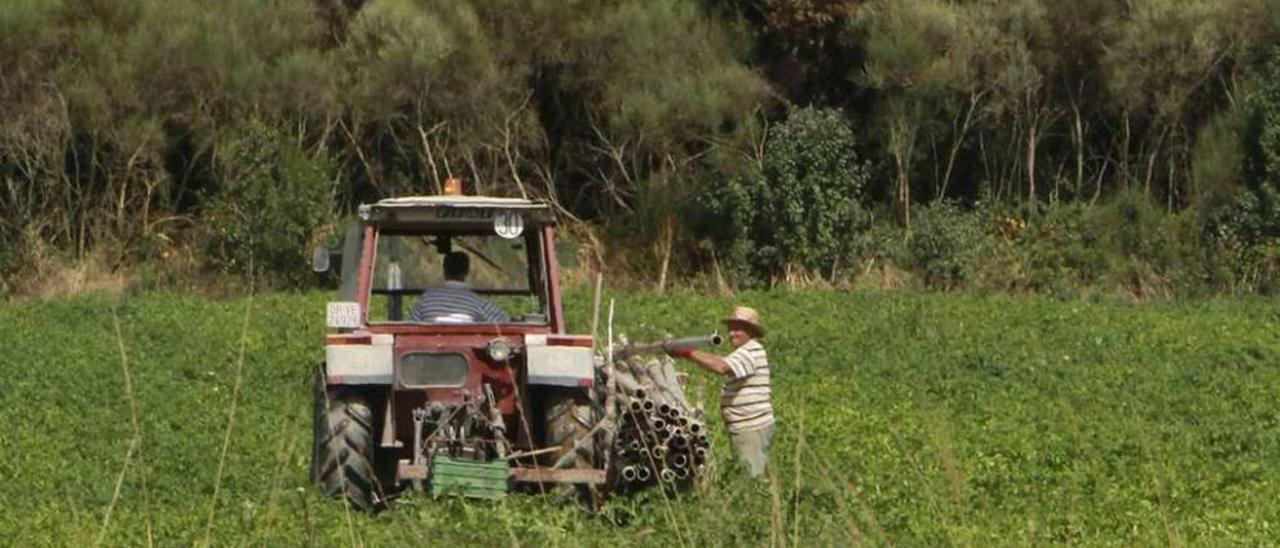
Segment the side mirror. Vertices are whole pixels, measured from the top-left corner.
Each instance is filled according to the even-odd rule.
[[[330,255],[330,251],[326,248],[322,246],[314,248],[312,260],[312,270],[317,273],[329,272],[331,266]]]

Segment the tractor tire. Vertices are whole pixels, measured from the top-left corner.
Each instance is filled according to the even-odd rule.
[[[598,462],[595,440],[590,435],[592,428],[599,419],[586,392],[572,389],[549,389],[540,394],[543,406],[543,430],[547,446],[558,446],[562,450],[553,453],[549,464],[559,463],[568,460],[569,464],[563,468],[594,468]],[[596,508],[600,500],[600,495],[594,487],[586,485],[565,485],[561,492],[566,495],[573,496],[584,509],[591,511]],[[577,440],[583,440],[576,450],[574,446]]]
[[[312,478],[328,497],[343,496],[353,506],[362,511],[372,513],[380,508],[381,491],[373,460],[374,416],[366,397],[356,393],[332,394],[322,388],[317,390],[315,443],[313,447]]]

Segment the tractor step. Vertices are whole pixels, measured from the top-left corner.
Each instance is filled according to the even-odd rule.
[[[602,469],[564,469],[542,468],[511,468],[509,475],[514,482],[535,483],[565,483],[598,485],[606,483],[606,471]]]
[[[555,469],[543,467],[508,467],[499,460],[492,463],[476,463],[472,461],[453,459],[446,456],[440,458],[450,458],[451,464],[462,463],[462,471],[479,464],[492,469],[490,479],[498,475],[496,470],[501,469],[503,478],[519,483],[565,483],[598,485],[606,482],[606,471],[602,469]],[[430,465],[415,465],[406,460],[400,460],[397,475],[399,481],[426,480],[431,474]]]

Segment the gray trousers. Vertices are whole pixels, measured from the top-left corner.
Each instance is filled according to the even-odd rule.
[[[765,472],[768,458],[768,453],[772,440],[774,427],[772,424],[763,428],[739,433],[730,433],[733,449],[739,460],[747,469],[752,478],[758,478]]]

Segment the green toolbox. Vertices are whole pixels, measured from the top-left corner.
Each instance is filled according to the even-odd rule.
[[[473,498],[502,499],[508,491],[508,464],[502,460],[487,462],[453,458],[443,453],[437,453],[432,456],[430,474],[430,486],[433,497],[439,497],[443,495],[460,495]]]

